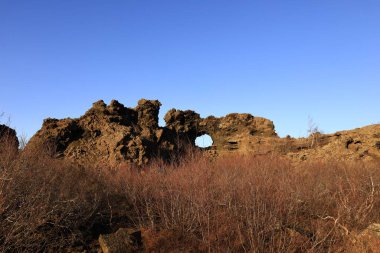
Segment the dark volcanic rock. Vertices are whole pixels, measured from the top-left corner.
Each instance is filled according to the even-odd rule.
[[[8,151],[14,153],[18,151],[19,143],[16,132],[15,130],[5,125],[0,125],[0,156],[3,152]]]

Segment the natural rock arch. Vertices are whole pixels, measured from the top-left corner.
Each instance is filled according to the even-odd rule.
[[[208,149],[212,147],[214,142],[212,136],[207,133],[203,133],[203,134],[197,136],[195,140],[195,141],[194,145],[202,149]]]
[[[36,145],[43,145],[47,142],[55,146],[59,156],[71,159],[81,163],[106,162],[113,162],[126,161],[134,164],[141,165],[148,163],[153,158],[169,159],[175,154],[180,154],[187,145],[195,145],[195,139],[203,133],[209,134],[213,141],[213,145],[218,151],[231,150],[228,143],[236,143],[251,136],[266,136],[277,137],[272,121],[249,114],[232,114],[219,118],[212,116],[202,119],[199,114],[193,111],[172,109],[167,112],[164,118],[166,126],[160,127],[158,123],[158,116],[161,103],[157,100],[150,100],[140,99],[136,108],[129,108],[115,100],[111,101],[109,105],[105,104],[102,100],[95,102],[91,108],[80,118],[73,119],[69,118],[60,120],[56,119],[46,119],[41,128],[31,139],[26,148],[31,148]]]

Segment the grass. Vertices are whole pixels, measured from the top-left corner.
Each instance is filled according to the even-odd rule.
[[[92,250],[100,233],[110,233],[121,227],[134,227],[143,230],[145,251],[182,252],[366,252],[369,246],[354,246],[353,242],[357,235],[371,223],[380,222],[380,164],[327,161],[306,162],[298,166],[293,165],[283,158],[274,156],[259,157],[236,155],[225,156],[211,160],[195,150],[190,150],[181,160],[171,164],[166,164],[158,160],[142,168],[121,164],[115,167],[104,165],[97,167],[90,165],[85,167],[54,158],[48,150],[31,150],[15,154],[8,150],[5,142],[0,145],[0,252],[31,252],[62,251],[71,248]]]

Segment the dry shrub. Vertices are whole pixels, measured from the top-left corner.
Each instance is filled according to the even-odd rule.
[[[379,221],[379,187],[380,177],[378,165],[372,165],[360,163],[346,163],[329,161],[304,164],[300,167],[293,166],[285,160],[278,157],[256,157],[235,155],[224,157],[212,162],[206,158],[198,157],[174,166],[164,166],[152,165],[143,172],[127,179],[123,187],[127,197],[134,207],[134,214],[130,217],[138,226],[150,228],[150,241],[155,239],[151,231],[156,231],[160,247],[171,246],[162,250],[179,249],[186,249],[190,251],[237,252],[249,251],[256,252],[287,252],[300,251],[325,252],[343,249],[352,232],[365,228],[369,223]],[[163,243],[162,234],[176,236],[167,236],[167,242]],[[151,242],[153,248],[159,246]]]
[[[82,168],[65,161],[52,158],[51,153],[44,150],[31,150],[20,154],[14,161],[12,167],[4,167],[0,172],[0,252],[42,252],[56,250],[61,251],[66,248],[80,246],[84,247],[101,233],[110,232],[110,226],[112,215],[113,201],[119,194],[106,184],[102,172],[93,168]]]
[[[22,153],[12,160],[12,166],[2,165],[0,180],[0,252],[32,252],[58,250],[81,245],[83,250],[102,233],[114,232],[119,227],[133,226],[143,229],[146,251],[177,252],[336,252],[345,250],[351,237],[371,223],[380,221],[380,188],[380,165],[349,162],[322,161],[294,166],[283,158],[272,156],[255,157],[246,155],[231,155],[212,160],[193,150],[181,159],[168,164],[158,160],[143,168],[135,168],[123,163],[113,168],[105,165],[81,167],[62,160],[53,159],[50,152],[34,150]]]

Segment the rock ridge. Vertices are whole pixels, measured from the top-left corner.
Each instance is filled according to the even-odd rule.
[[[50,147],[55,151],[56,156],[72,160],[79,163],[97,163],[102,162],[111,163],[126,162],[137,165],[144,165],[155,159],[162,159],[168,161],[182,154],[188,146],[195,146],[195,139],[199,136],[205,134],[210,135],[213,141],[213,146],[208,149],[209,153],[216,155],[234,152],[245,153],[255,155],[265,155],[270,154],[283,155],[296,162],[301,162],[313,159],[324,159],[380,161],[380,125],[376,124],[356,129],[329,134],[313,133],[307,138],[281,138],[276,134],[273,122],[265,118],[257,117],[247,113],[231,113],[223,117],[209,116],[203,119],[196,111],[172,109],[167,112],[164,117],[166,125],[161,127],[158,118],[161,103],[157,100],[140,99],[134,108],[126,107],[116,100],[112,100],[108,105],[102,100],[95,102],[92,106],[83,116],[74,119],[68,118],[59,120],[50,118],[44,120],[42,127],[30,140],[26,148],[33,148],[37,146]]]
[[[169,159],[174,155],[182,152],[186,145],[193,146],[197,137],[206,133],[213,137],[215,146],[221,149],[236,137],[246,135],[278,138],[272,121],[259,117],[255,117],[250,114],[232,114],[219,118],[211,116],[203,119],[199,114],[191,110],[183,110],[172,109],[168,111],[164,117],[167,126],[160,127],[158,116],[161,104],[158,100],[151,100],[141,99],[135,108],[128,108],[116,100],[112,100],[108,106],[103,100],[96,101],[88,111],[82,116],[76,119],[68,118],[59,120],[50,118],[44,120],[42,127],[29,141],[27,148],[31,148],[40,145],[50,145],[56,152],[57,156],[68,158],[84,163],[89,162],[114,162],[125,161],[140,165],[145,164],[155,158]]]

